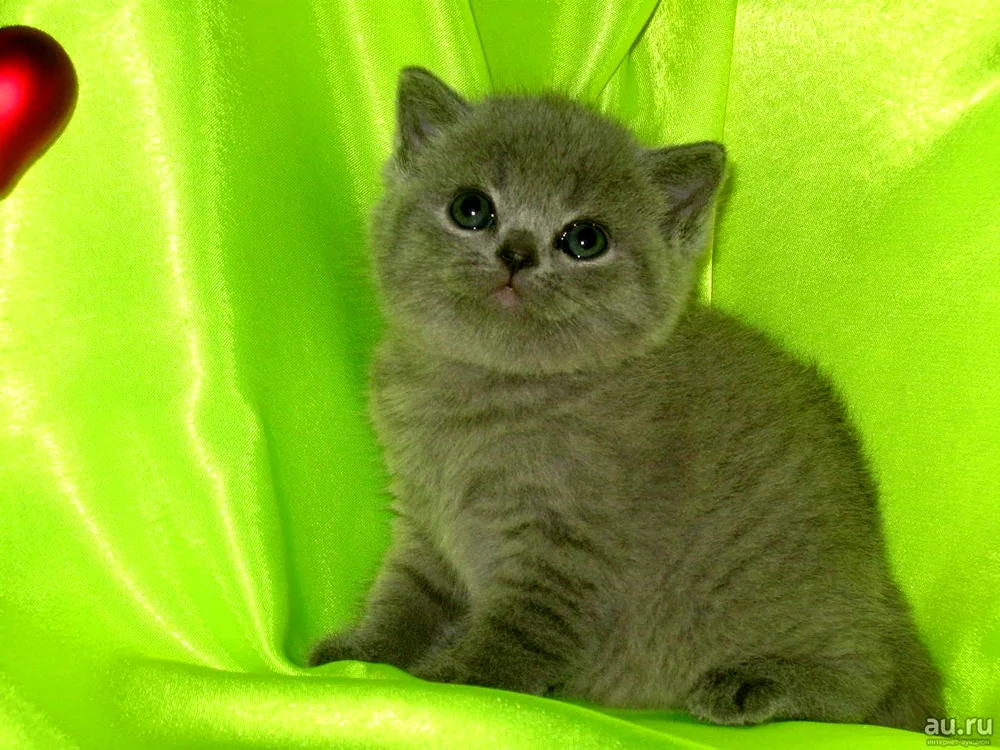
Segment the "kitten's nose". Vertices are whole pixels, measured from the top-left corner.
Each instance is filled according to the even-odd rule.
[[[512,275],[522,269],[536,265],[538,261],[537,252],[531,239],[520,235],[516,235],[509,238],[500,248],[497,253],[497,257],[510,271]]]

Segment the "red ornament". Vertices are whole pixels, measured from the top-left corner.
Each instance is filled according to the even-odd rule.
[[[8,195],[22,174],[59,136],[69,120],[76,102],[77,90],[76,73],[66,52],[51,36],[37,29],[24,26],[0,27],[0,199]]]

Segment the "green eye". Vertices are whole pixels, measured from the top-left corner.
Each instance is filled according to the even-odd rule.
[[[450,216],[458,227],[468,230],[479,230],[484,229],[492,225],[495,219],[495,213],[493,205],[489,198],[481,192],[476,190],[464,190],[455,197],[450,206]]]
[[[588,260],[596,258],[606,251],[608,244],[608,239],[604,230],[595,223],[587,221],[580,221],[568,225],[559,237],[557,244],[561,250],[576,260]]]

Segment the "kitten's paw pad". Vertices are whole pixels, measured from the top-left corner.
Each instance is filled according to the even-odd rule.
[[[748,674],[742,670],[736,669],[708,673],[702,677],[688,699],[688,709],[695,717],[718,724],[731,725],[757,724],[774,718],[782,698],[782,689],[774,680]]]
[[[323,638],[313,647],[307,661],[307,666],[314,667],[331,662],[348,660],[363,661],[374,661],[368,649],[360,645],[350,633],[334,633]]]

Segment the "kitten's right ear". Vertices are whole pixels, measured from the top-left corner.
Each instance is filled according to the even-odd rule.
[[[710,141],[694,143],[645,151],[643,158],[653,180],[666,196],[667,210],[662,223],[663,232],[686,253],[695,253],[701,250],[707,241],[716,195],[725,177],[726,165],[726,152],[722,144]]]
[[[399,164],[405,168],[419,150],[445,128],[455,123],[469,112],[471,107],[462,97],[426,69],[415,67],[408,67],[401,70],[397,92],[397,114],[396,157]]]

